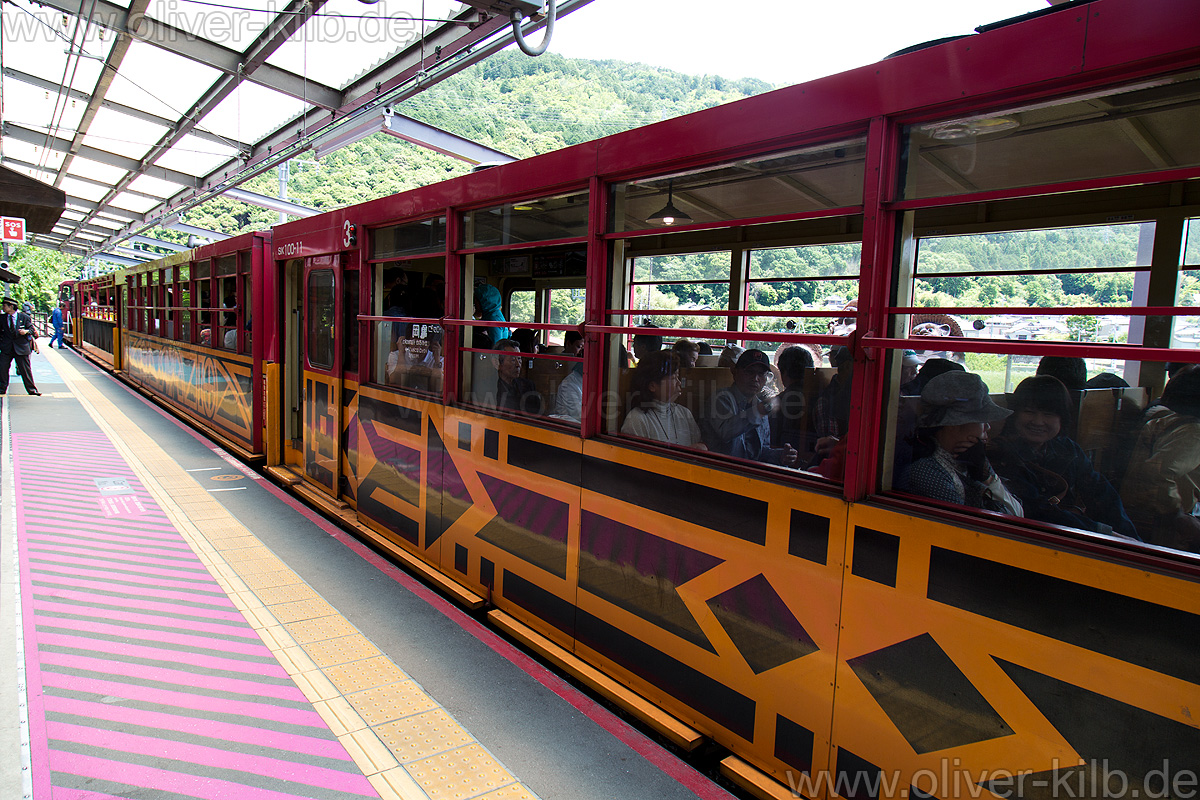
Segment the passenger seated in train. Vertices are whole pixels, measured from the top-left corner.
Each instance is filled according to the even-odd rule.
[[[902,359],[900,379],[901,386],[900,395],[920,395],[920,388],[916,381],[918,373],[922,365],[921,360],[914,350],[905,350]]]
[[[1045,356],[1040,359],[1036,372],[1037,375],[1050,375],[1060,380],[1067,389],[1072,392],[1082,391],[1087,381],[1087,369],[1084,358],[1072,357]]]
[[[849,347],[833,347],[829,355],[830,365],[836,368],[837,372],[816,399],[814,415],[814,434],[816,438],[814,448],[818,461],[830,457],[848,432],[854,361]]]
[[[1109,372],[1102,372],[1087,381],[1084,387],[1085,389],[1122,388],[1129,388],[1129,383],[1116,374]]]
[[[509,338],[497,343],[494,349],[502,351],[497,357],[497,386],[495,403],[496,407],[537,415],[543,413],[543,399],[531,381],[521,376],[522,362],[520,346]]]
[[[502,299],[498,289],[486,283],[479,283],[474,288],[474,318],[489,321],[507,321],[502,310]],[[499,343],[510,339],[510,330],[506,327],[475,327],[473,338],[473,347],[484,349],[499,349]],[[512,343],[520,349],[518,343]]]
[[[583,334],[576,330],[567,330],[564,335],[563,354],[571,356],[581,356],[583,352],[584,344]]]
[[[914,447],[917,437],[918,407],[910,401],[900,403],[897,414],[895,459],[894,463],[896,474],[900,474],[912,463]],[[947,372],[965,372],[964,366],[952,360],[936,357],[925,361],[918,371],[916,377],[909,383],[901,386],[901,396],[919,399],[922,390],[934,378]]]
[[[580,423],[582,416],[583,378],[583,362],[576,362],[569,373],[561,381],[556,391],[554,412],[550,416],[555,419],[576,423]],[[579,350],[575,355],[582,355],[582,346]],[[582,338],[577,341],[582,345]]]
[[[780,447],[785,444],[791,445],[799,454],[801,463],[810,463],[815,443],[808,413],[808,402],[804,392],[806,382],[813,370],[813,360],[808,348],[794,344],[781,347],[776,359],[783,388],[776,398],[776,408],[771,417],[771,442],[773,446]]]
[[[692,368],[696,366],[700,353],[700,349],[698,344],[686,338],[675,342],[673,349],[676,354],[679,358],[683,368]]]
[[[987,451],[989,460],[1010,491],[1020,499],[1027,518],[1064,526],[1108,534],[1113,532],[1135,539],[1137,535],[1118,494],[1109,481],[1097,472],[1081,447],[1064,433],[1073,415],[1070,394],[1062,382],[1048,374],[1024,379],[1014,390],[1009,404],[1012,411],[1000,435],[988,443]]]
[[[235,312],[225,312],[223,316],[223,324],[226,329],[223,335],[223,348],[234,352],[237,348],[237,317]]]
[[[636,334],[633,338],[633,357],[636,363],[640,363],[645,358],[651,354],[662,350],[663,338],[661,335],[644,334]],[[658,326],[648,322],[638,327],[647,328],[657,328]]]
[[[724,346],[719,356],[717,366],[733,369],[746,349],[738,345],[729,343]]]
[[[1147,409],[1143,425],[1133,450],[1122,486],[1122,498],[1133,522],[1145,542],[1200,553],[1200,521],[1197,517],[1197,505],[1200,500],[1200,367],[1180,371],[1168,382],[1158,403]]]
[[[987,387],[976,374],[955,371],[942,374],[931,380],[921,394],[922,409],[918,419],[918,429],[913,462],[901,475],[897,488],[943,502],[1023,516],[1022,503],[1009,492],[988,461],[985,444],[991,424],[1009,416],[1011,412],[996,405],[989,397]]]
[[[621,428],[622,434],[698,449],[708,449],[702,440],[700,430],[690,410],[676,402],[682,390],[679,357],[672,351],[660,351],[648,354],[638,362],[633,374],[631,408]]]
[[[527,328],[513,329],[510,339],[518,343],[523,353],[535,354],[544,352],[544,348],[539,341],[539,336],[538,332]]]
[[[790,467],[797,466],[799,455],[793,446],[786,443],[779,447],[771,447],[770,416],[774,408],[774,399],[764,392],[770,370],[770,360],[761,350],[752,349],[744,351],[732,369],[734,383],[714,394],[708,414],[702,424],[704,440],[709,449],[736,457]]]

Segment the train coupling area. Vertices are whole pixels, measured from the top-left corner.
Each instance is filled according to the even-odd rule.
[[[730,794],[490,629],[72,351],[50,350],[33,361],[40,397],[11,392],[0,401],[0,530],[0,652],[15,653],[15,668],[0,669],[0,797],[28,800],[100,800],[104,798],[273,800],[601,798],[729,798]]]

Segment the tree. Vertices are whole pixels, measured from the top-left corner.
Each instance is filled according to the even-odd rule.
[[[58,288],[62,281],[75,277],[78,271],[79,258],[59,252],[31,246],[17,246],[10,260],[11,270],[21,277],[21,281],[10,288],[9,294],[20,303],[30,302],[36,311],[49,312],[57,302]]]

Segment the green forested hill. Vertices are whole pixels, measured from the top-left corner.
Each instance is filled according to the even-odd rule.
[[[733,81],[714,76],[692,76],[641,64],[570,59],[550,53],[536,59],[512,52],[502,52],[440,83],[396,107],[400,113],[476,141],[520,159],[768,91],[771,85],[751,79]],[[327,156],[318,163],[294,162],[287,195],[295,202],[325,211],[443,180],[467,172],[469,165],[379,133]],[[276,224],[277,213],[219,198],[185,215],[184,221],[201,227],[240,232]],[[274,170],[246,184],[246,189],[277,197],[279,176]]]

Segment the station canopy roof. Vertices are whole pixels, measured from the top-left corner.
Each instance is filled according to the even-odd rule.
[[[222,193],[275,208],[236,186],[303,152],[331,148],[386,125],[403,138],[476,162],[505,155],[389,112],[391,106],[508,46],[515,39],[509,14],[513,4],[529,15],[540,6],[521,0],[381,0],[373,5],[354,0],[38,0],[6,0],[3,9],[3,167],[65,192],[65,209],[49,232],[32,234],[32,244],[85,257],[115,253],[116,246],[159,227],[179,227],[180,214]],[[543,19],[531,16],[522,27],[534,47],[541,41]],[[557,0],[559,18],[590,0]]]

